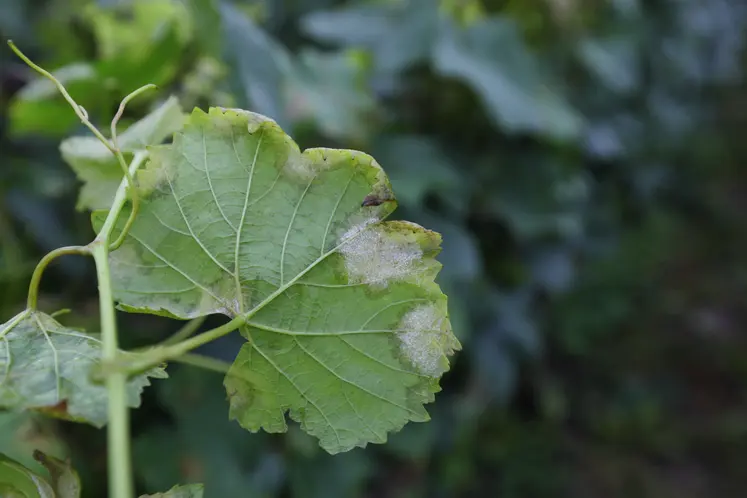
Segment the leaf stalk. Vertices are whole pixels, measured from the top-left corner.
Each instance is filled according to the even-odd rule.
[[[74,254],[87,255],[91,254],[90,248],[86,246],[69,246],[55,249],[47,254],[40,260],[32,274],[31,280],[29,285],[29,289],[27,301],[27,308],[33,310],[37,310],[39,288],[42,276],[46,268],[52,261],[61,256]]]

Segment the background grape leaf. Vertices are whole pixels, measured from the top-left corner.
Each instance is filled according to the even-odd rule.
[[[84,183],[79,196],[78,209],[102,209],[110,206],[117,188],[123,176],[121,168],[115,156],[94,136],[76,136],[64,140],[60,146],[62,157],[72,168]],[[184,116],[176,97],[171,97],[148,115],[131,126],[118,136],[118,143],[128,161],[134,152],[145,149],[149,145],[158,144],[182,127]]]
[[[56,458],[45,454],[40,451],[34,451],[34,458],[46,468],[51,478],[51,483],[56,493],[56,498],[79,498],[81,494],[81,484],[77,473],[73,468],[69,460],[65,461]]]
[[[143,193],[141,210],[125,244],[111,256],[114,292],[123,309],[188,318],[217,312],[231,317],[248,313],[251,319],[241,332],[247,339],[225,381],[230,400],[230,415],[251,431],[285,432],[285,411],[332,454],[370,442],[384,443],[388,431],[400,429],[407,421],[429,420],[423,404],[432,401],[441,375],[449,368],[446,356],[461,346],[451,331],[445,297],[434,280],[441,266],[434,258],[440,249],[440,235],[409,222],[382,222],[397,206],[386,175],[373,158],[360,152],[317,148],[302,152],[274,121],[250,112],[212,108],[208,115],[196,108],[172,145],[153,148],[150,162],[140,176]],[[94,226],[100,226],[101,216],[94,216]]]
[[[190,484],[192,485],[176,486],[164,493],[159,493],[151,495],[143,495],[139,498],[203,498],[203,485],[199,484]]]
[[[100,364],[101,346],[99,339],[79,331],[64,327],[47,314],[28,310],[0,326],[0,407],[14,409],[36,409],[57,417],[91,424],[98,427],[105,425],[107,418],[107,389],[91,380],[91,370]],[[165,378],[166,374],[162,368],[154,368],[143,374],[132,377],[127,384],[128,406],[139,407],[141,390],[150,384],[148,377]]]
[[[19,463],[11,459],[0,453],[0,495],[4,498],[55,498],[55,494],[52,488],[42,477],[28,469]]]

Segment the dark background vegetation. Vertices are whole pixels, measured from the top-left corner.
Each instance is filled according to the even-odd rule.
[[[306,0],[208,1],[0,0],[0,39],[11,38],[36,61],[59,72],[72,93],[104,128],[121,97],[141,84],[156,82],[161,89],[134,102],[126,117],[133,121],[172,92],[187,109],[217,105],[247,108],[273,117],[303,146],[358,148],[373,154],[389,174],[401,205],[396,215],[444,233],[440,283],[449,295],[454,328],[464,345],[425,424],[411,424],[386,443],[330,457],[294,425],[288,435],[249,434],[229,420],[220,376],[186,367],[170,366],[171,380],[157,382],[144,396],[144,406],[133,414],[136,479],[142,492],[164,490],[178,482],[205,481],[208,498],[277,497],[715,498],[744,496],[747,488],[747,338],[743,327],[747,318],[747,93],[745,82],[747,3],[734,0]],[[23,307],[30,273],[39,257],[56,246],[88,242],[91,232],[87,214],[75,210],[78,183],[58,155],[61,138],[84,131],[68,107],[6,48],[0,47],[0,315],[5,319]],[[89,427],[0,413],[0,450],[26,462],[35,446],[72,457],[83,477],[88,498],[105,496],[105,434]],[[62,322],[97,331],[96,285],[90,262],[68,257],[51,267],[43,283],[43,309],[73,308]],[[173,332],[180,324],[152,316],[120,316],[121,332],[126,348],[153,343]],[[205,351],[230,360],[237,347],[230,337]]]

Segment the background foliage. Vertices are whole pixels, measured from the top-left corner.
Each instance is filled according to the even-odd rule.
[[[442,285],[449,296],[454,329],[464,345],[431,411],[432,423],[410,425],[384,445],[330,457],[295,426],[287,436],[250,435],[229,421],[220,376],[171,365],[171,378],[146,391],[143,408],[133,413],[137,479],[143,492],[167,489],[177,482],[204,481],[207,497],[437,497],[441,496],[560,497],[737,497],[745,490],[747,455],[747,338],[741,326],[747,317],[747,217],[745,43],[747,4],[725,0],[358,0],[250,1],[172,0],[3,0],[0,4],[0,38],[11,38],[30,56],[57,74],[92,116],[106,123],[122,95],[147,82],[157,83],[161,91],[135,100],[126,117],[132,122],[174,93],[186,108],[220,105],[246,108],[274,117],[301,145],[358,148],[374,154],[390,176],[401,207],[395,214],[444,233]],[[90,239],[88,215],[75,209],[78,184],[59,156],[59,139],[84,130],[51,85],[40,81],[6,49],[0,52],[0,311],[6,318],[22,309],[30,272],[41,255],[53,248]],[[58,456],[71,455],[90,497],[104,496],[104,434],[92,428],[4,412],[0,417],[0,450],[33,468],[32,448]],[[95,275],[88,261],[69,257],[54,266],[44,281],[43,309],[73,308],[64,325],[97,330]],[[180,324],[148,316],[121,316],[124,347],[142,346],[166,337]],[[228,336],[203,352],[231,360],[241,342]]]

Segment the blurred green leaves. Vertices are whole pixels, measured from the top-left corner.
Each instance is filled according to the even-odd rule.
[[[139,473],[146,491],[166,490],[175,482],[206,482],[208,496],[406,496],[496,495],[525,498],[575,496],[741,496],[743,489],[745,414],[737,380],[744,375],[743,342],[737,328],[744,311],[745,266],[743,148],[745,7],[741,2],[692,0],[677,3],[613,0],[606,2],[361,0],[284,2],[188,0],[192,39],[143,31],[143,37],[170,48],[180,70],[152,100],[130,108],[128,123],[142,117],[168,92],[176,93],[185,107],[243,107],[272,114],[302,143],[370,150],[391,177],[401,215],[444,234],[439,283],[449,295],[449,317],[465,348],[430,412],[433,422],[408,425],[385,445],[330,458],[292,421],[286,438],[246,435],[225,419],[225,400],[215,377],[211,396],[186,396],[174,405],[165,382],[146,392],[146,409],[137,411]],[[73,178],[57,160],[56,146],[25,133],[7,137],[17,118],[65,135],[76,122],[61,104],[56,120],[45,122],[34,108],[57,103],[54,99],[29,100],[31,112],[7,118],[10,109],[27,104],[16,90],[28,78],[0,52],[1,106],[10,101],[0,122],[2,262],[14,280],[4,280],[3,304],[13,308],[34,248],[90,228],[59,206],[75,195]],[[0,32],[33,41],[39,53],[59,68],[75,63],[98,67],[97,38],[77,15],[94,0],[5,1],[0,8]],[[86,79],[71,84],[93,117],[109,116],[126,89],[110,78],[112,86],[88,93]],[[89,282],[76,292],[52,273],[46,292],[59,300],[86,300],[94,286]],[[123,321],[144,337],[156,333],[160,322],[130,317]],[[233,361],[243,339],[234,337],[209,352]],[[97,8],[125,12],[132,1],[100,1]],[[157,11],[165,30],[174,25],[168,8]],[[185,390],[198,387],[197,375],[179,380]],[[63,277],[84,274],[65,261]],[[84,446],[79,435],[69,437],[75,447]]]
[[[81,498],[81,486],[76,472],[72,468],[69,462],[62,461],[36,450],[33,457],[46,468],[50,476],[49,483],[45,478],[33,472],[20,464],[0,453],[0,492],[4,498]]]
[[[442,75],[459,78],[472,87],[482,99],[485,106],[497,124],[508,132],[533,133],[559,140],[573,140],[579,138],[583,124],[582,118],[563,97],[558,83],[544,73],[543,65],[526,47],[517,26],[510,19],[495,19],[479,20],[461,29],[452,25],[446,25],[434,50],[434,66]]]
[[[198,484],[193,485],[175,486],[165,493],[158,493],[151,495],[144,495],[140,498],[203,498],[203,486]]]
[[[229,4],[221,5],[220,13],[226,40],[226,50],[236,69],[236,74],[243,90],[244,98],[240,107],[249,108],[274,119],[283,127],[287,128],[289,124],[285,115],[283,95],[283,76],[290,70],[290,60],[286,50],[273,39],[244,13]]]
[[[109,109],[117,103],[122,96],[146,84],[152,83],[164,87],[169,85],[177,75],[177,69],[182,66],[186,47],[193,41],[194,27],[189,12],[181,2],[170,0],[135,0],[114,6],[100,6],[95,3],[87,4],[79,19],[92,33],[97,45],[96,59],[78,61],[52,71],[90,116],[109,115]],[[78,120],[51,83],[38,76],[18,94],[10,105],[10,128],[12,134],[22,136],[41,134],[52,137],[62,137],[69,132]]]
[[[51,486],[40,477],[16,462],[0,454],[0,491],[2,495],[11,498],[55,498],[55,494]]]

